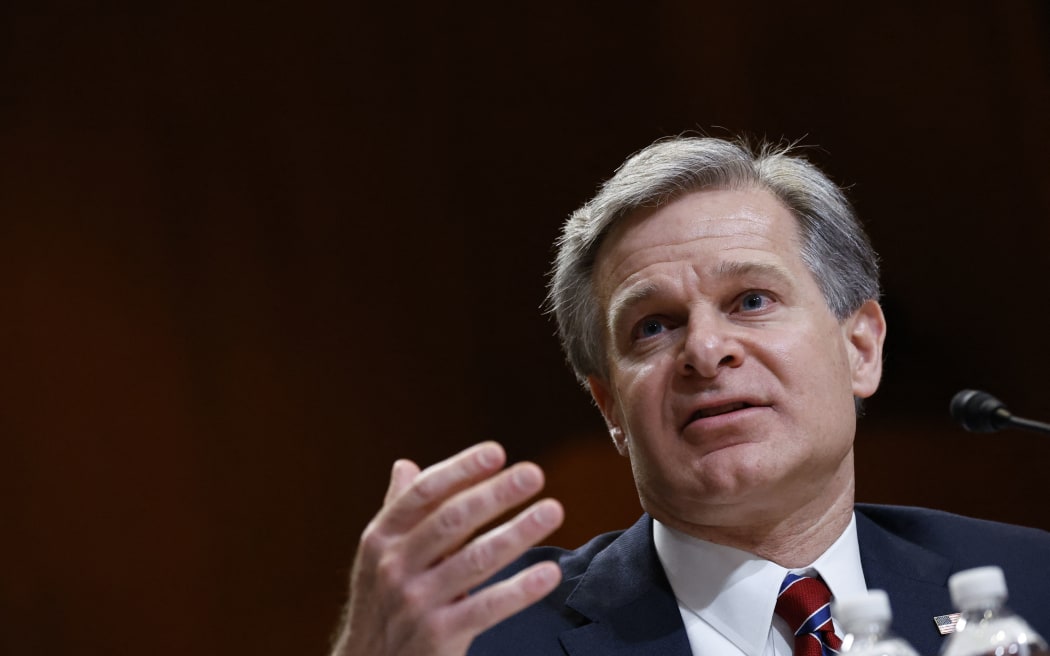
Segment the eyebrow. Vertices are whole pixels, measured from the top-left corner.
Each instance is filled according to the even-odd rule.
[[[610,305],[609,312],[609,321],[608,328],[611,334],[615,334],[615,329],[622,320],[622,317],[633,307],[657,294],[660,288],[654,283],[648,282],[631,288],[627,292],[620,296],[616,297]]]
[[[715,277],[720,279],[727,278],[739,278],[754,275],[774,278],[781,282],[790,283],[792,279],[791,274],[783,266],[775,264],[758,262],[723,262],[715,273]]]
[[[715,271],[713,278],[719,280],[757,276],[771,278],[786,285],[792,285],[792,277],[785,267],[776,264],[757,262],[722,262]],[[629,289],[610,303],[608,329],[615,335],[615,329],[622,320],[623,315],[627,314],[633,307],[658,294],[660,290],[660,286],[652,282],[645,282]]]

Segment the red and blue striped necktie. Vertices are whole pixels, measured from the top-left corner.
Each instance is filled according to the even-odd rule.
[[[787,622],[795,636],[794,649],[794,656],[829,656],[840,653],[841,641],[834,633],[830,609],[830,591],[822,579],[788,573],[780,589],[775,609],[775,613]]]

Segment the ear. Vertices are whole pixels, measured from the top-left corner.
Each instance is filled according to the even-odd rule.
[[[883,349],[886,333],[886,321],[880,305],[875,300],[868,300],[846,321],[844,326],[849,354],[853,384],[853,393],[855,397],[866,398],[874,394],[878,387],[881,379],[883,356]]]
[[[618,410],[615,395],[608,382],[601,378],[591,375],[587,379],[591,394],[604,418],[611,437],[620,455],[627,456],[627,447],[626,440]]]

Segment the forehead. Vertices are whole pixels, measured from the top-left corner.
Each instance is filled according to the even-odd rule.
[[[640,276],[654,266],[681,263],[709,272],[735,262],[773,265],[801,273],[803,268],[797,222],[791,212],[770,192],[760,189],[708,190],[689,193],[659,208],[640,211],[623,218],[610,232],[597,253],[594,271],[600,297],[606,300],[615,288]]]

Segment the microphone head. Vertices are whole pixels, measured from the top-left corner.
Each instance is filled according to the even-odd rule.
[[[994,432],[1006,426],[1010,421],[1011,415],[1002,402],[985,392],[974,390],[962,390],[955,395],[951,401],[950,406],[951,416],[963,426],[966,430],[974,432]]]

